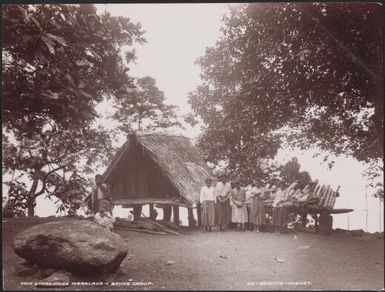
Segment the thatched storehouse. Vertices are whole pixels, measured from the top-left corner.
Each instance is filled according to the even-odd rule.
[[[211,175],[211,171],[201,157],[197,148],[192,145],[188,138],[181,136],[162,133],[154,133],[136,132],[127,136],[127,140],[117,152],[103,175],[104,181],[110,188],[113,204],[137,207],[146,204],[150,204],[150,209],[155,204],[161,205],[167,213],[168,208],[171,213],[171,206],[174,206],[174,221],[178,215],[178,206],[187,207],[191,213],[193,204],[198,203],[200,189],[204,184],[205,179]],[[141,208],[137,211],[140,217]]]

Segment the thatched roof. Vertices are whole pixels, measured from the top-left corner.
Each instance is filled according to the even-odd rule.
[[[204,184],[205,178],[213,176],[207,165],[203,160],[197,148],[192,145],[188,138],[179,135],[175,135],[162,132],[155,133],[137,132],[134,134],[129,135],[127,140],[124,144],[118,151],[112,160],[104,174],[104,181],[108,183],[112,178],[115,169],[119,169],[119,164],[120,160],[130,154],[130,149],[133,144],[140,145],[144,154],[148,156],[160,167],[162,171],[179,193],[186,203],[192,204],[198,201],[200,189]]]

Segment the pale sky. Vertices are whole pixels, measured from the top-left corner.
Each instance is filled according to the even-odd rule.
[[[107,10],[114,16],[123,16],[128,17],[134,22],[140,22],[145,32],[144,37],[148,42],[143,45],[136,46],[137,57],[136,64],[130,66],[130,74],[135,77],[151,76],[155,78],[158,88],[164,92],[167,104],[173,104],[179,107],[178,115],[182,116],[189,112],[190,108],[187,102],[187,95],[200,83],[199,68],[194,63],[197,58],[203,55],[207,46],[213,46],[220,35],[221,18],[226,11],[228,4],[97,4],[99,11]],[[365,211],[366,207],[365,194],[366,179],[361,175],[362,165],[355,160],[342,157],[338,158],[334,167],[330,172],[325,165],[321,165],[321,158],[316,159],[312,157],[315,151],[307,151],[303,152],[281,149],[276,157],[277,161],[285,162],[295,155],[304,170],[308,171],[313,179],[317,179],[323,184],[329,184],[334,188],[341,184],[341,197],[336,200],[336,208],[350,208],[355,209],[354,213],[334,215],[334,227],[348,228],[348,220],[350,229],[366,229]],[[368,230],[372,232],[384,229],[381,223],[383,216],[382,210],[383,206],[379,204],[379,200],[369,196],[368,203]],[[37,214],[41,216],[53,215],[56,211],[52,207],[53,203],[49,203],[45,198],[38,199]],[[179,130],[181,134],[193,139],[200,133],[200,125],[192,128],[185,124],[186,130]],[[98,107],[105,112],[111,112],[110,104],[104,104]]]
[[[145,32],[144,37],[148,42],[143,45],[139,45],[135,47],[137,54],[136,64],[130,65],[130,72],[132,76],[139,77],[150,76],[156,79],[157,87],[165,93],[166,102],[179,107],[178,116],[182,116],[190,112],[190,107],[187,101],[187,96],[199,83],[199,67],[194,65],[195,60],[204,55],[206,46],[214,46],[220,34],[221,19],[229,4],[98,4],[97,7],[100,12],[106,10],[114,16],[123,16],[128,17],[134,22],[140,22]],[[195,138],[200,132],[200,124],[193,128],[189,127],[185,130],[178,130],[184,135],[190,138]]]

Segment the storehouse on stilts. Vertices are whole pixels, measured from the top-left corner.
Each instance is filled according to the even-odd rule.
[[[192,145],[188,138],[182,136],[163,133],[155,133],[137,132],[128,135],[126,141],[115,155],[103,175],[104,182],[109,185],[113,204],[134,207],[134,220],[140,219],[142,205],[150,203],[150,215],[155,204],[163,208],[164,219],[169,221],[171,217],[171,207],[173,210],[174,223],[179,224],[179,206],[187,207],[189,216],[189,224],[193,224],[193,216],[192,207],[199,202],[199,192],[206,178],[212,175],[210,170],[200,155],[198,149]]]

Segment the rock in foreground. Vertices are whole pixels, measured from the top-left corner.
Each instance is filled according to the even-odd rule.
[[[106,273],[116,270],[127,254],[127,248],[124,242],[120,236],[103,228],[92,222],[83,220],[66,221],[52,222],[38,225],[28,229],[16,235],[13,242],[13,248],[16,253],[31,263],[35,263],[43,267],[48,267],[67,270],[77,274]]]

